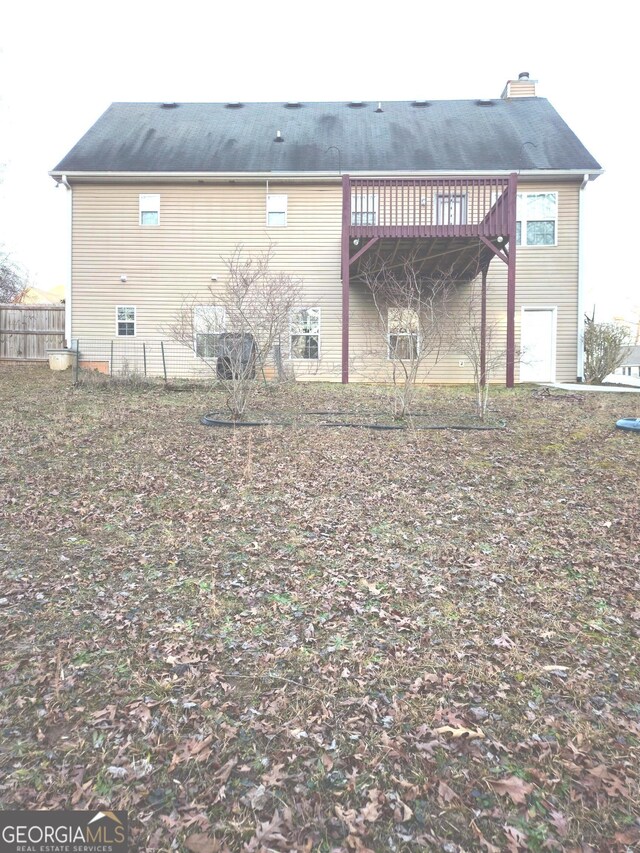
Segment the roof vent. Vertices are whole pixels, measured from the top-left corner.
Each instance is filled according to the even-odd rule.
[[[175,102],[163,102],[159,105],[164,109],[172,109],[177,107],[179,105]]]
[[[411,103],[413,107],[427,107],[431,105],[429,101],[423,100],[415,100]]]
[[[520,80],[529,80],[529,72],[525,71],[526,72],[520,72],[518,76],[519,81]]]
[[[226,109],[236,109],[241,108],[245,105],[244,104],[240,102],[230,102],[225,104]]]
[[[281,134],[281,130],[277,130],[273,141],[276,142],[283,142],[284,140]]]
[[[285,108],[292,109],[297,109],[302,107],[304,105],[300,102],[287,102],[284,104]]]
[[[366,106],[366,103],[362,101],[350,101],[352,102],[348,102],[347,106],[351,108],[361,108]]]
[[[375,111],[377,113],[381,113],[384,111],[382,107],[382,103],[380,102],[379,101],[377,107]]]
[[[485,107],[491,107],[495,105],[494,101],[490,99],[482,100],[484,99],[480,99],[476,101],[476,105],[478,106]]]

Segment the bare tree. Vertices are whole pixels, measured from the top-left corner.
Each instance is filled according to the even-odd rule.
[[[468,298],[464,307],[456,314],[455,325],[455,340],[457,350],[467,358],[472,368],[475,394],[476,412],[481,421],[485,420],[488,407],[490,383],[497,370],[503,368],[506,360],[506,344],[498,323],[485,320],[483,342],[482,299],[482,287],[477,278],[471,284]]]
[[[601,384],[609,374],[613,373],[622,363],[625,353],[624,347],[629,344],[631,337],[629,329],[615,323],[596,323],[593,318],[587,318],[583,338],[585,358],[584,370],[587,383],[592,384]]]
[[[431,276],[424,276],[415,253],[411,253],[398,260],[379,258],[364,267],[359,276],[371,293],[377,317],[378,338],[382,340],[391,369],[392,387],[392,408],[394,417],[400,419],[410,413],[415,396],[418,379],[423,380],[451,347],[451,306],[456,292],[456,283],[451,273],[440,272]]]
[[[9,255],[0,253],[0,303],[20,303],[24,298],[28,289],[28,284],[26,275],[17,266],[11,259]]]
[[[243,417],[256,387],[256,376],[264,373],[265,366],[274,356],[274,349],[288,333],[291,316],[300,303],[302,280],[285,272],[276,272],[271,269],[275,253],[273,245],[254,255],[246,254],[242,245],[238,245],[229,258],[223,259],[228,274],[226,284],[221,288],[210,286],[206,300],[191,299],[184,303],[175,321],[169,328],[169,334],[174,340],[191,349],[225,387],[227,394],[227,406],[234,421]],[[276,367],[279,357],[279,349],[275,354]]]

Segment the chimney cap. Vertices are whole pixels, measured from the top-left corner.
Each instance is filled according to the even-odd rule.
[[[518,78],[519,80],[528,79],[529,79],[530,76],[528,71],[524,71],[519,73]]]

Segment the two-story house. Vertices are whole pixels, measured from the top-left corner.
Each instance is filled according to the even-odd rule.
[[[536,83],[525,73],[508,82],[501,97],[489,100],[303,103],[113,103],[50,174],[72,192],[72,264],[67,296],[67,339],[79,339],[81,352],[92,341],[102,341],[105,365],[122,339],[146,344],[151,354],[185,301],[215,299],[215,287],[224,287],[225,261],[240,244],[248,254],[273,243],[277,268],[304,279],[304,295],[281,347],[298,377],[342,382],[386,378],[390,347],[371,334],[375,319],[373,300],[362,275],[363,266],[411,256],[426,281],[445,272],[458,282],[462,303],[472,280],[480,283],[482,332],[497,327],[505,353],[506,382],[569,380],[582,376],[582,313],[581,208],[585,186],[603,171],[547,100],[536,96]],[[433,382],[468,382],[471,365],[453,346],[424,377]],[[390,315],[388,336],[397,333]]]

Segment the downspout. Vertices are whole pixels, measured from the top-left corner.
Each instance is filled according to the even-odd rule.
[[[583,177],[579,192],[579,205],[578,212],[579,216],[578,229],[578,282],[577,305],[577,382],[584,382],[584,347],[583,343],[584,325],[584,221],[584,192],[590,176],[587,172]]]
[[[72,188],[68,180],[66,175],[62,175],[58,181],[56,186],[63,185],[69,194],[69,231],[68,235],[69,243],[69,249],[68,264],[65,285],[65,344],[67,348],[71,348],[72,334],[71,322],[72,314],[71,310],[72,304],[72,252],[73,248],[72,241],[73,228],[72,230],[73,210]]]

